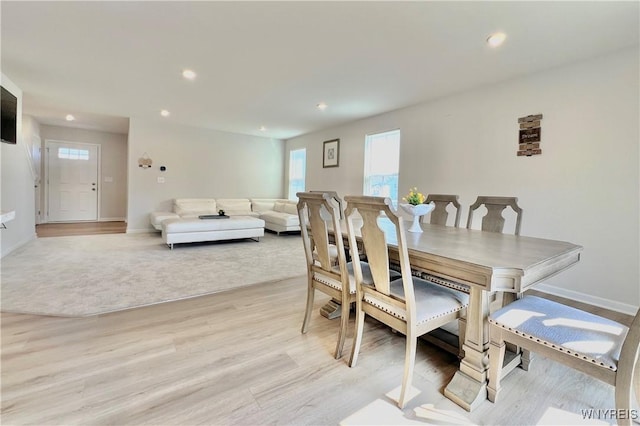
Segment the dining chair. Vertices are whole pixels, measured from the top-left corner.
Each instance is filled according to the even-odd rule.
[[[353,263],[347,261],[340,221],[342,214],[340,199],[335,192],[299,192],[297,208],[300,221],[301,234],[307,263],[307,272],[308,284],[306,309],[301,332],[306,334],[310,322],[316,289],[328,295],[340,305],[340,325],[336,347],[334,355],[337,360],[341,357],[348,324],[350,307],[356,298],[355,279],[353,273]],[[357,262],[363,272],[367,283],[372,281],[368,265],[364,262]]]
[[[631,425],[632,394],[635,387],[636,401],[640,405],[640,373],[639,368],[640,340],[640,309],[636,314],[629,328],[617,322],[556,302],[533,296],[526,296],[513,302],[489,316],[489,331],[490,332],[488,398],[495,403],[501,390],[502,365],[505,353],[505,342],[509,342],[532,351],[612,385],[615,387],[615,407],[617,412],[627,414],[618,417],[618,424]]]
[[[428,194],[428,195],[424,203],[427,204],[433,202],[435,206],[434,210],[430,214],[429,223],[432,224],[446,226],[449,215],[447,208],[450,203],[455,209],[455,215],[454,226],[457,227],[459,226],[461,211],[461,206],[458,200],[459,196],[457,195],[435,194]]]
[[[345,214],[349,247],[357,247],[357,238],[361,239],[367,256],[372,282],[368,284],[363,278],[363,272],[358,263],[354,263],[356,286],[356,329],[349,364],[350,368],[356,365],[363,336],[365,316],[369,315],[406,336],[405,362],[404,371],[398,406],[402,409],[408,400],[408,392],[411,386],[417,346],[418,337],[448,322],[453,321],[465,315],[468,304],[469,296],[462,292],[432,283],[417,277],[412,276],[405,239],[404,221],[396,213],[389,198],[366,196],[344,196],[347,203]],[[385,233],[378,222],[385,220],[389,222],[391,237],[397,241],[401,278],[392,281],[389,276],[389,255]],[[358,215],[362,218],[358,221],[354,218]]]
[[[475,202],[469,207],[469,211],[466,228],[471,229],[475,210],[483,206],[487,209],[487,213],[482,219],[481,229],[485,231],[503,233],[505,223],[505,219],[502,214],[506,207],[510,207],[516,214],[516,221],[514,234],[519,236],[523,210],[517,204],[518,199],[514,197],[482,196],[478,196]]]
[[[305,334],[308,330],[316,289],[341,302],[341,318],[337,344],[334,354],[336,359],[340,358],[342,353],[348,324],[350,303],[355,301],[355,286],[351,282],[348,271],[340,225],[340,207],[332,194],[317,192],[299,192],[297,208],[300,221],[301,234],[307,262],[307,276],[308,280],[307,301],[303,324],[301,332]],[[335,245],[329,243],[329,233],[335,233]]]
[[[520,235],[520,230],[523,211],[518,205],[518,197],[486,196],[478,196],[475,202],[469,207],[469,211],[466,228],[471,229],[472,227],[474,212],[484,205],[487,211],[486,215],[482,218],[481,227],[482,231],[504,233],[505,219],[502,214],[504,210],[508,207],[512,209],[516,216],[515,223],[514,235]],[[494,311],[501,307],[510,303],[517,298],[521,297],[521,294],[517,294],[493,292],[490,296],[490,311]],[[460,323],[461,329],[461,334],[464,335],[464,321]]]

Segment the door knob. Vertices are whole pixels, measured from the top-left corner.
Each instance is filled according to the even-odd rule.
[[[92,191],[96,191],[96,188],[92,188]]]

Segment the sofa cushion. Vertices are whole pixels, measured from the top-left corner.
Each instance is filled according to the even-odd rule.
[[[150,221],[153,226],[157,229],[160,230],[162,221],[166,220],[167,219],[177,218],[179,217],[176,213],[172,212],[153,212],[151,213],[150,214]]]
[[[274,206],[273,210],[277,212],[281,212],[296,215],[298,214],[297,209],[297,202],[288,200],[279,200],[274,203]]]
[[[207,214],[214,214],[218,211],[215,199],[199,198],[195,199],[174,199],[174,212],[181,216],[197,216]]]
[[[296,215],[297,217],[298,214],[297,205],[298,204],[292,201],[289,201],[285,203],[284,208],[284,212],[289,214]]]
[[[251,207],[253,212],[261,213],[266,211],[273,210],[275,205],[276,201],[284,201],[280,199],[251,199]]]
[[[266,222],[274,223],[286,227],[299,226],[299,216],[287,213],[275,211],[268,211],[260,214],[260,219],[262,219]]]
[[[248,199],[216,199],[217,208],[224,210],[225,214],[231,216],[243,215],[248,216],[259,216],[251,211],[251,201]]]

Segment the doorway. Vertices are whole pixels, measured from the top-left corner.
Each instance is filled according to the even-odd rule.
[[[96,221],[98,220],[100,145],[76,142],[70,142],[47,140],[45,144],[46,148],[45,177],[46,181],[46,218],[48,222]]]

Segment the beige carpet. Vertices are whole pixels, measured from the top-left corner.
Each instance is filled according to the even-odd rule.
[[[42,238],[31,242],[1,259],[0,307],[3,312],[26,313],[67,316],[86,316],[213,293],[244,286],[306,274],[303,248],[300,235],[280,235],[267,234],[257,242],[248,240],[177,245],[170,251],[158,234],[113,234],[101,235]]]

